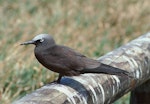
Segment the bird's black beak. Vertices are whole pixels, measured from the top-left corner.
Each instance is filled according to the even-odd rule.
[[[22,45],[34,44],[36,42],[33,40],[29,41],[19,44]]]

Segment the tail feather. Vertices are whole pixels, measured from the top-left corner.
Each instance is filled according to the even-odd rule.
[[[126,71],[118,68],[114,67],[104,64],[100,64],[100,66],[96,68],[90,69],[83,69],[81,73],[101,73],[113,75],[117,75],[121,76],[124,75],[132,78],[132,77],[129,72]]]

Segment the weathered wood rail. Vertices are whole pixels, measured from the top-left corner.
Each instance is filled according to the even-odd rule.
[[[131,96],[132,94],[130,102],[134,104],[148,104],[143,101],[143,103],[138,99],[140,98],[142,93],[143,100],[144,100],[148,102],[148,99],[150,102],[150,90],[147,88],[149,84],[147,84],[150,77],[150,33],[147,33],[123,46],[99,58],[98,60],[103,63],[107,64],[126,70],[131,73],[131,75],[135,78],[130,78],[123,76],[108,75],[102,74],[84,74],[80,76],[69,77],[65,77],[61,80],[61,84],[58,84],[54,83],[48,84],[27,95],[19,100],[16,101],[12,104],[107,104],[111,103],[116,100],[127,92],[132,91]],[[146,85],[142,83],[146,82],[147,81]],[[149,96],[149,98],[146,97]]]

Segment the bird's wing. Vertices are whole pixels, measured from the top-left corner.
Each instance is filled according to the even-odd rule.
[[[58,45],[54,47],[52,53],[51,51],[51,55],[56,56],[54,57],[58,57],[58,60],[61,60],[61,64],[63,64],[68,67],[75,70],[81,70],[85,68],[94,68],[99,66],[100,64],[98,61],[88,58],[84,55],[83,55],[80,53],[68,47],[64,46],[62,46]]]
[[[80,57],[86,57],[86,56],[80,53],[75,50],[65,46],[60,46],[63,52],[66,53],[70,53],[71,56]]]
[[[58,56],[64,58],[70,58],[73,57],[71,58],[78,57],[87,57],[74,50],[68,47],[64,46],[56,45],[57,46],[53,47],[53,52],[52,50],[51,55]],[[69,57],[66,57],[67,56]]]

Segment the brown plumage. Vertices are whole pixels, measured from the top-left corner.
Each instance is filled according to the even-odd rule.
[[[129,75],[129,73],[128,72],[111,66],[101,63],[96,60],[91,59],[83,55],[68,47],[55,44],[55,42],[51,35],[45,34],[41,34],[39,35],[38,35],[30,41],[22,43],[21,45],[33,44],[36,46],[34,52],[37,59],[42,65],[51,70],[55,72],[59,73],[59,77],[57,81],[58,82],[60,82],[61,77],[64,76],[77,76],[81,74],[88,73],[102,73],[114,75]]]

